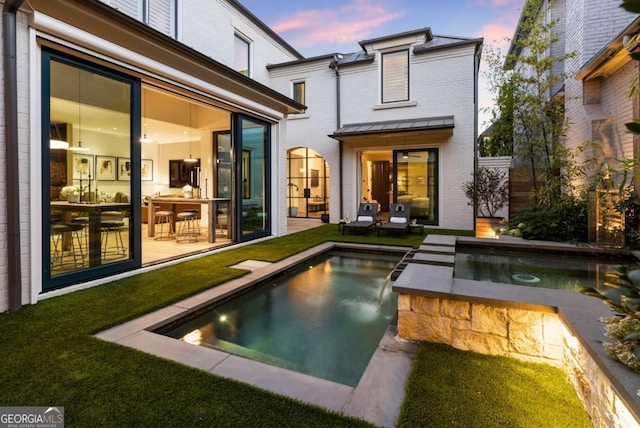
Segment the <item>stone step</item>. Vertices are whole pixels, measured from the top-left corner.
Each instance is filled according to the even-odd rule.
[[[450,255],[455,254],[455,247],[438,245],[421,245],[418,249],[418,253],[424,253],[445,254]]]
[[[407,259],[408,262],[412,263],[429,264],[443,266],[448,266],[453,267],[454,265],[455,258],[453,254],[426,253],[420,252],[414,255],[412,259]]]

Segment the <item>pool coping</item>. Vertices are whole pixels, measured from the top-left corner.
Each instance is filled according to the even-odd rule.
[[[335,249],[344,250],[406,253],[410,248],[404,247],[328,242],[269,265],[255,270],[242,277],[217,286],[148,314],[96,334],[100,339],[129,347],[217,375],[229,378],[350,416],[358,417],[381,426],[394,426],[404,395],[404,384],[410,370],[417,344],[397,339],[397,331],[393,321],[387,329],[357,386],[353,387],[299,373],[258,362],[217,350],[190,344],[152,332],[163,326],[208,307],[218,301],[289,269],[294,265]]]
[[[640,375],[608,355],[602,346],[602,342],[609,340],[604,333],[604,325],[598,320],[602,317],[614,315],[613,311],[601,300],[573,291],[549,289],[454,278],[453,266],[430,265],[408,262],[392,287],[393,291],[402,294],[439,298],[543,312],[557,313],[565,325],[580,342],[590,356],[605,375],[633,413],[636,420],[640,420],[640,397],[636,394],[640,387]],[[520,239],[513,239],[505,241],[495,239],[437,235],[428,235],[422,245],[449,247],[455,247],[458,243],[485,246],[518,248],[539,251],[560,251],[568,253],[583,253],[618,254],[624,252],[619,250],[611,250],[583,245],[576,245],[543,241],[527,241]]]

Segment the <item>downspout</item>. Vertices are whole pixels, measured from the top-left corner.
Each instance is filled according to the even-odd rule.
[[[19,209],[20,203],[19,196],[18,163],[18,97],[17,80],[16,13],[25,0],[6,0],[3,9],[3,27],[2,31],[3,41],[4,99],[6,159],[7,227],[8,279],[8,309],[12,312],[21,309],[21,261]]]
[[[341,129],[341,105],[340,76],[338,67],[338,63],[341,58],[341,54],[336,54],[330,67],[333,68],[336,76],[336,130]],[[340,182],[339,191],[339,206],[340,218],[344,218],[343,207],[344,203],[343,190],[343,140],[339,140],[339,184]]]

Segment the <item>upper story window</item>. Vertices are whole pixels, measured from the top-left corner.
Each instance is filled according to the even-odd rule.
[[[235,69],[242,74],[250,77],[250,42],[246,39],[236,33],[234,39],[235,65]]]
[[[382,53],[382,103],[400,102],[409,100],[409,50]]]
[[[174,38],[176,37],[176,24],[177,20],[176,7],[177,0],[102,0],[103,2],[120,11],[144,23],[150,27],[167,35]]]
[[[301,81],[297,82],[293,82],[293,99],[298,102],[302,104],[305,104],[306,100],[306,96],[305,91],[306,90],[305,83],[304,81]]]

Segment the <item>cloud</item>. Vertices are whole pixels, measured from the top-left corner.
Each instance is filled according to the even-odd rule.
[[[271,25],[276,32],[284,36],[298,46],[307,47],[323,43],[350,43],[367,38],[379,27],[386,23],[401,18],[405,12],[386,5],[379,1],[361,0],[351,0],[336,8],[304,10],[283,18],[279,21]]]
[[[485,42],[496,45],[501,45],[510,43],[505,39],[510,39],[514,33],[515,25],[505,25],[498,23],[494,22],[483,26],[479,32],[479,36],[484,38]]]

